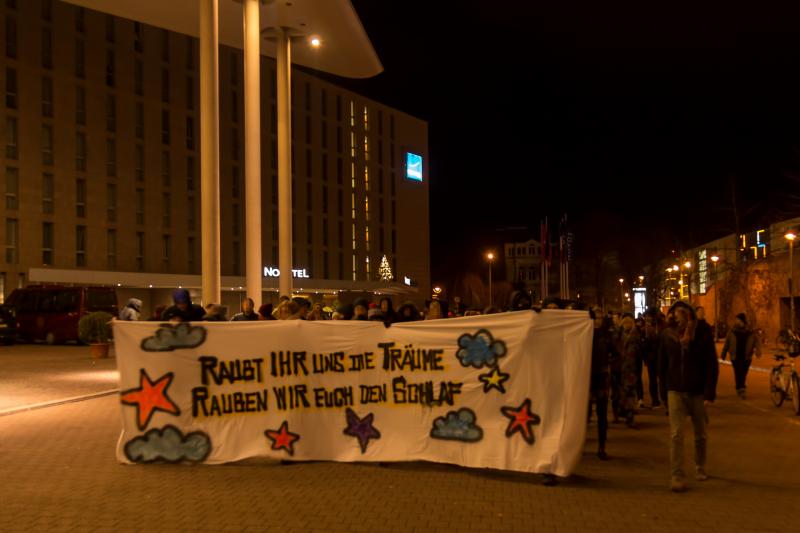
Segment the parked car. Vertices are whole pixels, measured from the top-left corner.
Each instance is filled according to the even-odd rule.
[[[15,314],[13,308],[3,304],[0,308],[0,342],[7,345],[15,343],[17,336],[17,327]]]
[[[44,341],[50,344],[72,341],[78,342],[78,322],[83,315],[96,311],[105,311],[116,317],[118,313],[116,293],[113,288],[103,287],[85,287],[43,286],[31,286],[13,291],[7,300],[7,306],[13,309],[16,319],[16,337],[29,341]]]

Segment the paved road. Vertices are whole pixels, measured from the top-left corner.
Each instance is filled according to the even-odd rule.
[[[709,481],[701,484],[691,480],[686,494],[668,492],[667,420],[662,411],[644,411],[639,417],[639,431],[612,424],[608,448],[613,460],[602,462],[595,457],[594,425],[590,427],[587,452],[575,475],[554,487],[543,487],[535,476],[421,463],[391,465],[315,463],[284,465],[256,461],[217,467],[171,465],[121,466],[114,461],[114,447],[120,430],[118,397],[113,396],[0,416],[0,531],[229,531],[426,531],[441,530],[566,532],[571,531],[798,531],[800,500],[800,417],[792,415],[788,406],[776,410],[768,400],[766,373],[752,373],[748,400],[741,401],[734,395],[730,366],[723,366],[719,400],[711,409]]]
[[[0,347],[0,414],[28,406],[106,391],[117,388],[118,384],[118,374],[116,370],[116,361],[113,356],[106,359],[96,360],[90,359],[89,346],[50,346],[38,344],[22,344],[18,345]]]

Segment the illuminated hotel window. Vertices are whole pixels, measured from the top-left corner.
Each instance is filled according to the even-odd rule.
[[[171,235],[162,235],[162,262],[164,270],[169,271],[171,260]]]
[[[116,144],[114,139],[106,139],[106,175],[110,177],[115,177],[117,172],[116,157]]]
[[[42,194],[42,210],[44,214],[52,214],[54,211],[54,183],[53,174],[47,173],[43,173]]]
[[[87,243],[86,226],[78,225],[76,228],[76,267],[82,267],[86,266],[86,253]]]
[[[14,167],[6,167],[6,177],[5,200],[6,209],[11,210],[18,210],[18,192],[19,186],[18,169]]]
[[[76,179],[76,217],[80,218],[84,218],[86,215],[86,183],[84,179]]]
[[[171,166],[170,155],[169,151],[164,150],[166,151],[162,151],[161,164],[162,187],[169,188],[171,184]]]
[[[145,237],[143,232],[136,232],[136,256],[135,258],[137,270],[144,270],[144,259],[145,241]]]
[[[78,87],[75,91],[75,123],[79,126],[86,126],[86,90],[82,87]]]
[[[116,269],[116,250],[117,234],[115,229],[108,229],[107,232],[107,267],[110,271]]]
[[[6,117],[6,158],[11,159],[18,159],[18,136],[17,119],[14,117]]]
[[[163,193],[162,198],[162,228],[169,228],[171,225],[171,197],[170,193]]]
[[[110,183],[107,186],[107,222],[116,222],[117,194],[116,184]]]
[[[193,231],[196,229],[196,225],[195,202],[193,196],[188,196],[186,201],[187,211],[187,228],[189,231]]]
[[[190,236],[187,240],[187,265],[188,273],[193,274],[195,271],[195,238]]]
[[[18,94],[17,81],[17,70],[6,66],[6,107],[10,109],[17,109]]]
[[[77,78],[84,79],[85,77],[85,42],[81,39],[76,40],[75,53],[75,75]]]
[[[86,138],[85,133],[81,132],[76,132],[76,170],[82,171],[86,169]]]
[[[5,26],[6,31],[5,34],[5,39],[6,57],[11,58],[17,58],[17,31],[16,20],[10,17],[6,17]]]
[[[139,96],[143,96],[144,80],[144,72],[142,60],[136,59],[134,66],[135,66],[134,79],[135,94]]]
[[[135,109],[135,134],[136,138],[140,140],[144,138],[144,106],[142,102],[136,102]]]
[[[135,223],[138,225],[144,225],[144,212],[145,208],[144,206],[145,202],[144,189],[137,188],[135,192]]]
[[[135,174],[135,179],[138,181],[144,181],[144,149],[142,145],[135,145],[135,162],[134,166]]]
[[[52,118],[54,113],[53,104],[53,79],[48,77],[42,77],[42,116],[45,117]]]
[[[52,124],[44,124],[42,127],[42,164],[50,166],[54,164],[53,132]]]

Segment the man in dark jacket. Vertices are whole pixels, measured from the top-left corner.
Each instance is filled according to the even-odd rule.
[[[598,425],[598,456],[602,461],[608,458],[605,448],[608,428],[608,404],[610,384],[609,362],[614,349],[613,342],[609,335],[609,326],[602,313],[599,309],[591,309],[590,316],[594,322],[591,368],[589,417],[591,415],[591,403],[595,403]]]
[[[748,327],[745,313],[738,313],[735,323],[729,332],[722,350],[721,359],[725,360],[728,353],[734,370],[735,384],[738,396],[742,399],[746,399],[746,380],[753,356],[761,358],[761,347],[758,337],[752,329]]]
[[[685,417],[691,417],[695,439],[696,480],[705,481],[708,477],[705,471],[706,457],[706,418],[705,405],[715,400],[718,375],[718,363],[713,339],[704,335],[696,335],[697,318],[690,304],[680,301],[671,306],[668,327],[663,333],[659,354],[660,361],[666,360],[669,413],[671,432],[671,490],[682,493],[686,488],[684,480],[683,461],[684,457],[683,436]]]
[[[651,400],[651,407],[655,409],[661,406],[659,387],[658,356],[660,341],[660,335],[663,329],[660,324],[658,318],[658,309],[653,307],[648,309],[645,314],[644,340],[643,343],[643,358],[647,369],[649,385],[649,392]]]
[[[192,303],[188,289],[177,289],[173,291],[173,297],[174,305],[165,310],[161,318],[162,320],[174,322],[199,321],[203,319],[205,312],[201,306]]]
[[[243,299],[241,307],[242,311],[238,313],[232,317],[231,321],[255,321],[259,320],[259,314],[254,311],[254,302],[250,297]]]

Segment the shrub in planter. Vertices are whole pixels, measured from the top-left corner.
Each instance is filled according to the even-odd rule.
[[[112,330],[109,322],[113,319],[111,314],[104,312],[92,312],[82,317],[78,324],[78,333],[81,341],[88,344],[109,344],[112,338]]]

